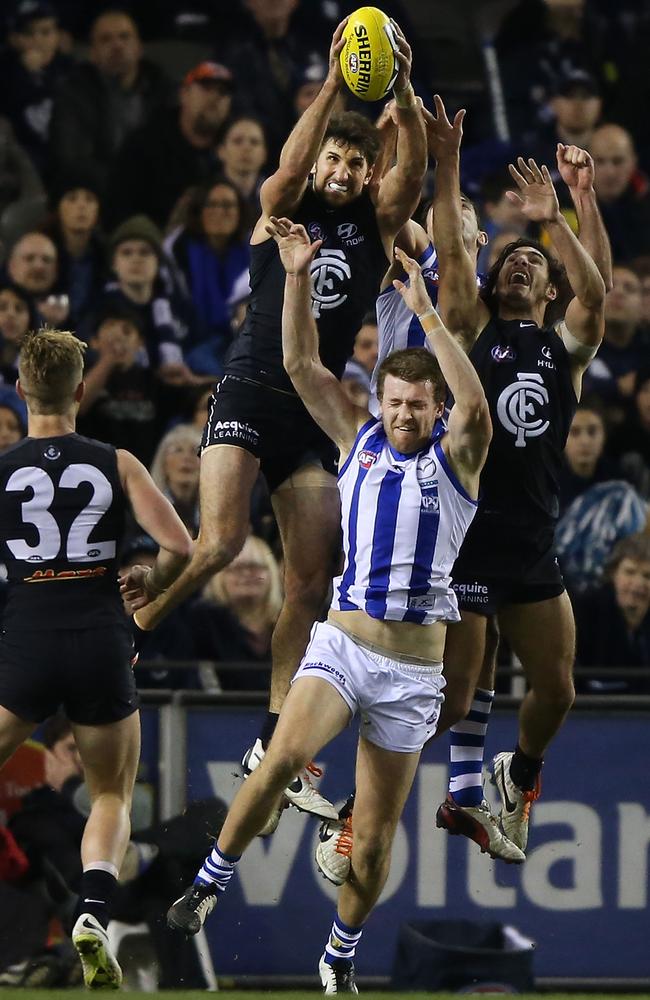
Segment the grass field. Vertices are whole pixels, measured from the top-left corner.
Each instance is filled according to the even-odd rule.
[[[315,988],[313,991],[219,991],[218,996],[223,1000],[295,1000],[311,1000],[321,992]],[[14,1000],[69,1000],[73,997],[90,996],[88,992],[82,994],[81,990],[14,989],[4,987],[0,992],[1,999],[10,998]],[[518,1000],[639,1000],[641,994],[605,993],[539,993],[516,994]],[[401,993],[384,991],[378,992],[370,991],[359,994],[366,1000],[425,1000],[430,1000],[434,997],[438,1000],[458,1000],[459,993]],[[203,991],[162,991],[156,994],[136,992],[102,993],[103,996],[113,995],[118,1000],[147,1000],[154,996],[162,996],[175,1000],[205,1000],[207,993]]]

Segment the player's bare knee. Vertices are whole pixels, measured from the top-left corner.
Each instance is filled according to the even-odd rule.
[[[314,618],[319,614],[326,600],[330,582],[330,575],[327,567],[315,568],[305,572],[299,572],[286,566],[284,582],[284,600],[286,605],[296,605],[309,608],[314,611]]]
[[[201,573],[213,574],[219,571],[231,563],[242,549],[246,539],[246,531],[225,535],[225,534],[213,537],[199,537],[196,544],[194,559]]]
[[[263,762],[265,772],[268,780],[281,789],[291,782],[308,761],[308,756],[299,744],[288,743],[283,745],[274,752],[269,748]]]

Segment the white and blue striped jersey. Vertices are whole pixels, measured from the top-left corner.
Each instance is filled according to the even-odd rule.
[[[376,390],[378,369],[384,359],[394,351],[417,347],[430,347],[419,319],[408,307],[400,294],[391,284],[379,294],[376,305],[378,332],[378,356],[371,379],[371,388],[369,406],[370,412],[377,417],[379,411]],[[437,307],[438,295],[438,262],[436,250],[430,242],[418,260],[428,293],[433,306]],[[477,282],[480,288],[484,280],[481,275],[477,275]]]
[[[343,573],[333,581],[332,608],[340,611],[362,610],[375,619],[411,622],[427,625],[437,621],[459,621],[456,597],[450,585],[451,569],[477,506],[460,484],[449,465],[441,444],[445,429],[441,421],[437,422],[429,444],[417,453],[401,454],[390,446],[382,423],[372,418],[360,429],[351,452],[339,473],[338,486],[341,498],[344,559]]]

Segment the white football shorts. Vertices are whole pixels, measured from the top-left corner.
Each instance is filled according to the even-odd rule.
[[[418,752],[434,734],[444,698],[445,679],[442,674],[443,663],[415,663],[398,661],[380,653],[371,647],[362,645],[345,632],[326,621],[314,625],[306,651],[292,682],[302,677],[319,677],[334,686],[354,715],[360,713],[360,733],[371,742],[384,749],[399,752]]]

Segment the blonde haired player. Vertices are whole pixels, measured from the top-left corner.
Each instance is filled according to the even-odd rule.
[[[92,803],[81,846],[83,870],[77,916],[72,936],[82,963],[85,983],[91,989],[118,988],[123,976],[110,950],[106,932],[113,893],[130,835],[130,807],[140,748],[138,700],[132,669],[133,647],[130,627],[123,609],[117,570],[128,501],[140,526],[156,540],[161,548],[152,569],[137,568],[138,584],[152,596],[163,591],[179,573],[191,554],[191,539],[168,500],[161,494],[140,462],[130,453],[75,434],[75,418],[83,392],[83,344],[68,332],[46,331],[28,335],[19,351],[17,392],[28,408],[28,437],[0,456],[0,557],[8,572],[8,594],[0,643],[0,767],[43,720],[63,705],[72,726]]]

